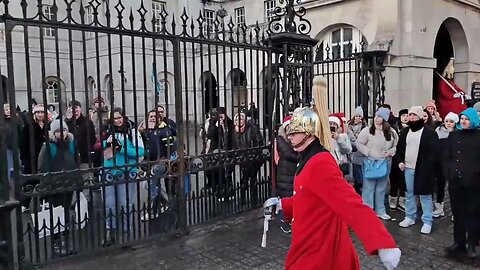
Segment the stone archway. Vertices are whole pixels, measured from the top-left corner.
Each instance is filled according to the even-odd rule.
[[[455,76],[455,80],[459,86],[464,87],[468,86],[467,75],[463,74],[463,70],[459,67],[469,62],[469,58],[468,43],[466,35],[462,25],[457,19],[450,17],[443,21],[438,30],[433,51],[433,56],[436,60],[437,64],[433,76],[433,85],[432,98],[436,100],[437,94],[437,86],[440,79],[436,72],[442,74],[450,59],[453,57],[456,70]],[[469,92],[469,89],[462,89],[466,92]]]

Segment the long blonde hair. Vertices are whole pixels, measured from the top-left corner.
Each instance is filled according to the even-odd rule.
[[[328,113],[327,88],[327,84],[325,78],[318,76],[316,76],[313,81],[312,96],[312,102],[313,108],[318,115],[319,121],[316,125],[316,134],[314,134],[318,139],[319,137],[320,142],[327,150],[332,151],[331,139],[330,141],[331,135],[328,118]]]

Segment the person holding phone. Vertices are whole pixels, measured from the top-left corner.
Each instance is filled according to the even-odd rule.
[[[331,152],[340,168],[344,176],[350,173],[350,166],[348,156],[352,151],[351,143],[347,135],[343,130],[342,120],[338,116],[334,115],[329,115],[329,121],[331,137],[332,150]]]

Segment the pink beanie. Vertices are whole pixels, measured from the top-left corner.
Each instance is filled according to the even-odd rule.
[[[432,107],[436,110],[435,111],[437,110],[435,103],[435,100],[430,100],[425,104],[425,108]]]

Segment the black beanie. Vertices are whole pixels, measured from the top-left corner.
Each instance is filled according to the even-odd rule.
[[[400,117],[404,114],[408,114],[408,109],[401,109],[399,112],[398,118],[399,117]]]

